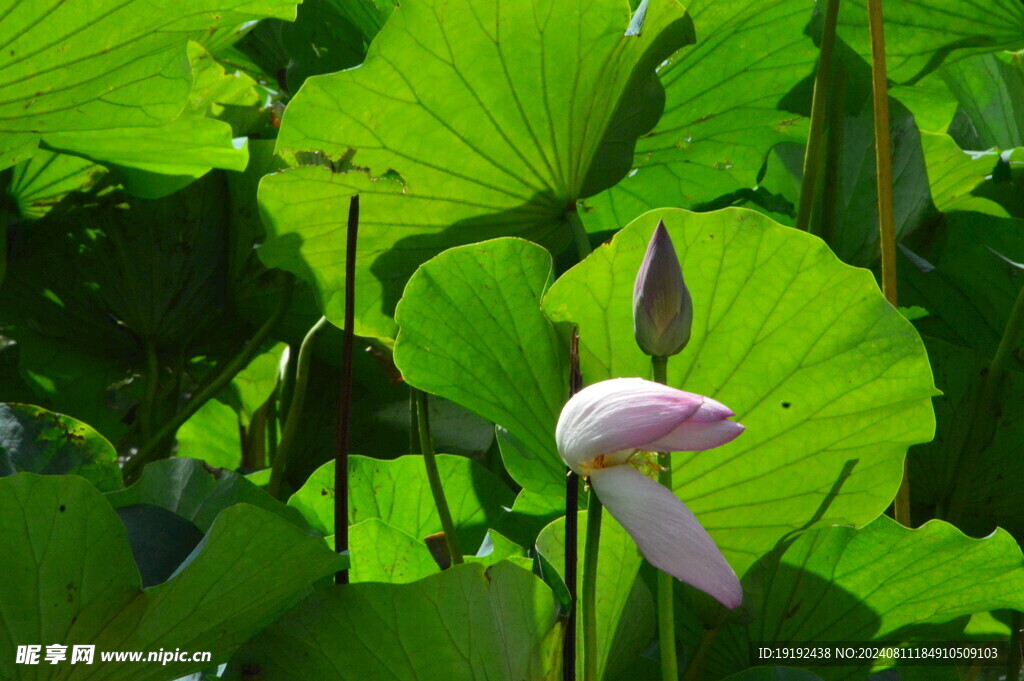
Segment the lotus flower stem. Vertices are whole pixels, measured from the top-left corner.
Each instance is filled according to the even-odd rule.
[[[577,581],[578,549],[578,513],[579,475],[567,468],[566,486],[564,553],[564,565],[563,576],[569,596],[569,610],[567,614],[565,634],[563,640],[563,681],[576,681],[576,671],[578,586]],[[582,389],[582,377],[579,365],[579,339],[578,330],[574,329],[571,335],[569,358],[569,398]]]
[[[826,101],[828,96],[839,6],[839,0],[827,0],[820,43],[820,52],[816,70],[812,101],[810,125],[803,166],[803,177],[795,228],[810,231],[812,207],[814,200],[818,172],[823,164],[823,156],[821,146],[826,115]]]
[[[872,84],[876,161],[881,259],[882,292],[891,305],[897,306],[896,253],[892,170],[884,31],[882,7],[882,0],[867,0],[868,7],[872,60]],[[897,521],[906,526],[910,526],[910,494],[907,465],[904,459],[903,478],[894,502],[894,514]]]
[[[676,681],[679,677],[676,650],[673,593],[675,579],[666,572],[658,571],[657,578],[657,602],[659,645],[661,664],[661,674],[663,681]],[[659,453],[659,463],[661,467],[659,474],[659,482],[671,491],[672,487],[671,452]],[[654,381],[667,386],[667,356],[653,356],[652,360]]]
[[[342,358],[342,375],[339,400],[339,415],[335,444],[335,492],[334,505],[335,535],[335,551],[340,554],[348,552],[348,452],[349,426],[352,397],[352,362],[354,340],[355,276],[355,266],[360,207],[359,195],[355,194],[350,200],[346,237],[346,252],[343,343]],[[335,572],[335,584],[348,584],[348,571],[343,569]]]
[[[432,495],[441,523],[450,556],[453,564],[462,564],[464,560],[458,542],[455,527],[445,495],[436,461],[436,457],[431,439],[430,431],[427,394],[422,391],[415,389],[417,408],[417,421],[421,451]]]
[[[598,681],[597,670],[596,599],[596,587],[602,513],[602,505],[592,487],[588,498],[587,521],[583,571],[582,617],[583,623],[584,681]]]

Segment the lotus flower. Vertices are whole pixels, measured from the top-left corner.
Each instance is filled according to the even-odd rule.
[[[659,221],[650,241],[635,281],[633,298],[634,332],[636,341],[643,352],[649,355],[667,357],[678,354],[690,340],[693,315],[693,306],[691,296],[685,284],[675,249],[663,221]]]
[[[689,451],[705,450],[727,443],[739,435],[745,427],[728,419],[734,412],[713,399],[638,378],[617,378],[592,385],[575,394],[562,409],[555,433],[559,454],[573,471],[588,478],[600,501],[632,537],[647,560],[655,567],[707,593],[732,610],[742,603],[742,590],[737,577],[710,536],[687,506],[669,490],[628,464],[636,452]]]

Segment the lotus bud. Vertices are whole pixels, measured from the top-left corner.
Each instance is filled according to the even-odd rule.
[[[693,314],[692,299],[684,281],[680,265],[671,239],[663,221],[660,221],[650,241],[635,281],[633,301],[634,330],[636,342],[644,353],[654,356],[671,356],[681,351],[690,339]]]

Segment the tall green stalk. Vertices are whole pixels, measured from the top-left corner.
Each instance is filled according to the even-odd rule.
[[[581,604],[583,631],[584,681],[598,681],[597,670],[596,599],[596,587],[602,515],[602,505],[595,492],[592,488],[588,500],[586,535],[583,570],[583,590]]]
[[[1021,637],[1022,619],[1022,613],[1018,611],[1014,611],[1011,616],[1011,620],[1007,668],[1007,681],[1019,681],[1022,663]]]
[[[420,448],[423,458],[429,483],[435,506],[439,516],[452,564],[462,564],[464,560],[458,541],[455,527],[442,485],[430,432],[427,394],[414,388],[417,408],[417,422]]]
[[[868,0],[868,7],[872,60],[872,86],[879,218],[882,291],[892,306],[897,307],[896,248],[891,151],[884,30],[881,0]],[[910,494],[907,463],[904,458],[903,477],[894,502],[894,516],[897,521],[906,526],[911,525],[910,510]]]
[[[277,455],[272,463],[271,475],[267,491],[276,498],[280,498],[282,485],[289,461],[295,447],[295,443],[302,417],[307,391],[314,339],[321,330],[330,324],[324,315],[312,326],[305,336],[300,346],[297,363],[295,383],[291,402],[278,445]]]
[[[657,602],[659,645],[661,662],[661,677],[663,681],[677,681],[679,677],[676,645],[673,598],[674,578],[669,574],[659,570],[657,574]],[[672,490],[671,452],[659,453],[659,463],[661,467],[659,474],[659,483]],[[667,357],[655,355],[652,359],[654,381],[667,385]]]
[[[823,163],[822,143],[827,110],[826,101],[830,86],[830,80],[839,6],[839,0],[826,0],[826,5],[820,45],[820,52],[816,70],[812,102],[810,126],[804,159],[802,184],[795,228],[810,232],[812,210],[818,174]]]

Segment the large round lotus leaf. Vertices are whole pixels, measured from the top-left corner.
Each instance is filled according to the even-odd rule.
[[[450,249],[421,266],[409,281],[395,315],[401,329],[395,345],[394,359],[405,380],[411,385],[451,400],[500,425],[499,440],[508,474],[523,487],[546,495],[563,496],[565,468],[556,451],[554,431],[561,405],[568,390],[568,351],[559,340],[556,330],[540,311],[540,301],[552,279],[551,255],[541,247],[521,239],[504,238]]]
[[[553,320],[579,324],[582,372],[587,383],[618,376],[651,376],[651,362],[634,344],[631,289],[649,238],[659,220],[664,220],[674,241],[695,308],[691,341],[682,353],[668,360],[669,384],[712,397],[731,407],[747,431],[725,447],[699,453],[676,453],[673,458],[675,491],[690,505],[740,574],[786,534],[820,521],[864,524],[888,507],[900,483],[906,448],[931,439],[935,425],[930,399],[935,393],[925,348],[913,327],[883,299],[870,272],[842,264],[818,238],[781,226],[752,211],[737,209],[698,214],[676,209],[665,209],[644,214],[555,283],[544,299],[544,309]]]
[[[636,138],[651,129],[662,112],[665,96],[654,70],[678,48],[694,40],[692,23],[676,0],[643,1],[634,16],[624,0],[526,0],[504,4],[486,0],[421,0],[399,4],[371,45],[363,66],[306,80],[283,119],[276,151],[290,161],[325,165],[293,169],[264,179],[259,193],[269,236],[259,253],[266,264],[291,271],[311,282],[329,318],[341,322],[347,196],[362,193],[356,296],[356,332],[362,335],[393,335],[392,313],[405,281],[419,264],[449,247],[505,235],[519,235],[558,249],[571,243],[569,223],[576,201],[613,185],[630,171]],[[401,191],[383,191],[390,181],[371,182],[370,176],[401,179]]]

